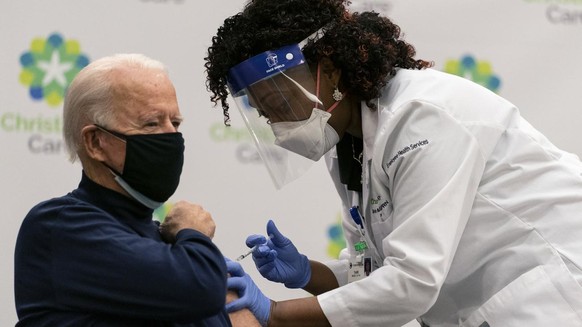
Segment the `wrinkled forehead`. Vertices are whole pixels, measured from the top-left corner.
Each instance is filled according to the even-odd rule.
[[[176,117],[180,115],[175,89],[173,84],[165,72],[155,69],[136,69],[129,71],[120,71],[114,82],[111,101],[115,111],[115,115],[119,118],[124,117],[136,121],[151,120],[159,116],[169,116]]]

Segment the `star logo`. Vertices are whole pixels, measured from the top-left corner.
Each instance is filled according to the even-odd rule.
[[[50,62],[44,61],[39,61],[38,66],[45,74],[42,83],[43,86],[49,85],[53,81],[55,81],[64,88],[68,85],[66,80],[65,73],[71,70],[73,66],[70,62],[61,63],[59,53],[53,50],[51,57]]]
[[[87,56],[81,53],[78,41],[74,40],[65,40],[59,33],[52,33],[47,39],[35,38],[31,43],[29,51],[24,52],[20,57],[20,61],[22,68],[19,78],[21,84],[27,86],[29,90],[29,94],[33,100],[39,101],[43,100],[52,107],[56,107],[62,103],[66,89],[78,72],[84,67],[89,64],[89,60]]]

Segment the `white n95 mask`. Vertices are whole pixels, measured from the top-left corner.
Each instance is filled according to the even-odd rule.
[[[340,141],[339,136],[335,129],[327,123],[332,114],[314,107],[311,115],[307,120],[280,122],[272,123],[271,127],[275,136],[275,144],[309,159],[317,161],[326,153]]]

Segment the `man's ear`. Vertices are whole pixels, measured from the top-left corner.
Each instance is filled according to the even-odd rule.
[[[98,127],[93,125],[89,125],[84,127],[81,131],[81,139],[82,145],[89,158],[98,161],[105,161],[105,157],[102,145],[102,141],[100,136],[101,132]]]
[[[335,86],[339,85],[340,80],[341,76],[341,69],[337,68],[329,57],[322,57],[319,62],[322,75],[326,77],[329,80],[330,84]]]

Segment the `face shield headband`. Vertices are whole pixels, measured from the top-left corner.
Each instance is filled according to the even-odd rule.
[[[333,130],[330,126],[325,126],[330,114],[317,108],[325,108],[324,104],[318,99],[315,82],[301,50],[308,42],[317,40],[324,35],[324,27],[298,44],[289,45],[273,50],[266,51],[248,59],[231,68],[228,73],[227,79],[229,90],[234,99],[255,144],[257,151],[266,167],[275,185],[279,189],[302,175],[313,165],[314,160],[318,160],[327,149],[321,150],[322,146],[313,133],[313,128],[303,128],[298,125],[324,126],[326,131]],[[297,139],[304,140],[300,147],[306,149],[298,153],[309,153],[306,155],[300,155],[283,147],[273,132],[275,125],[283,125],[287,128],[290,123],[295,125],[293,133]]]
[[[306,38],[297,44],[285,46],[275,50],[269,50],[248,59],[236,65],[230,69],[227,76],[227,80],[230,92],[234,96],[256,82],[297,66],[306,64],[302,51],[303,47],[310,42],[315,42],[325,35],[325,31],[326,27],[323,27]]]

